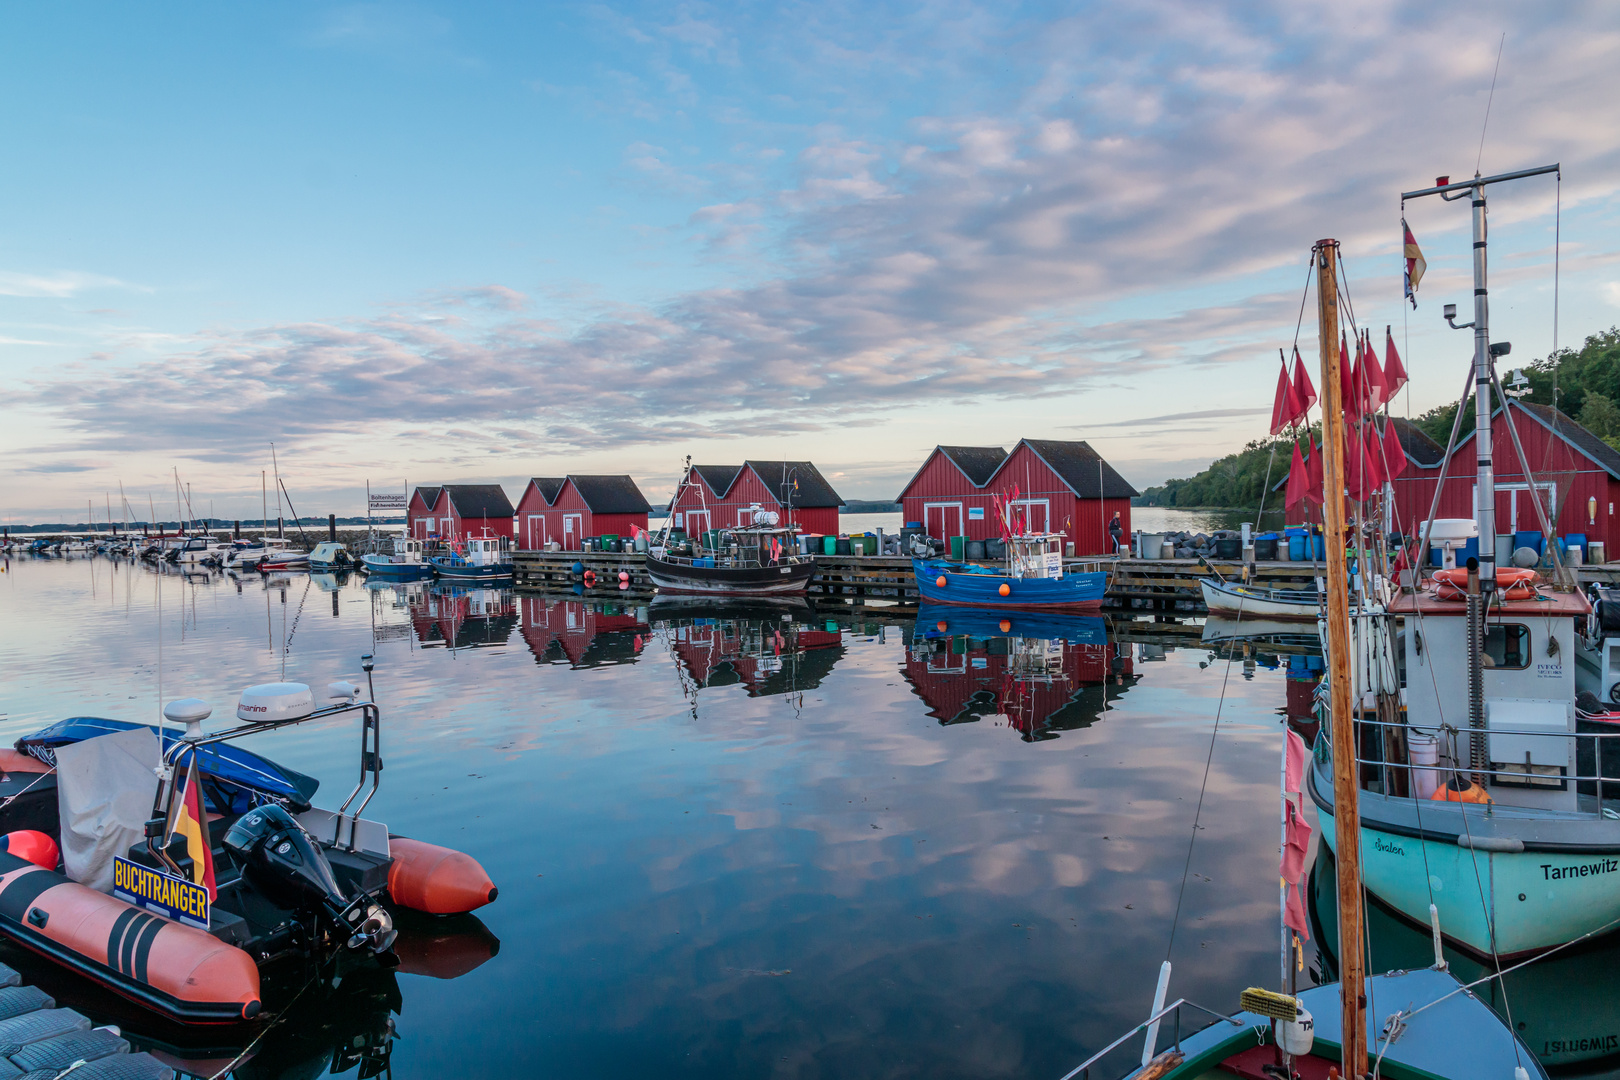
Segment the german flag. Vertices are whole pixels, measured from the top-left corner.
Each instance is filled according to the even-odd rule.
[[[196,754],[194,749],[189,760],[183,797],[175,804],[169,824],[169,833],[171,840],[176,836],[185,837],[187,853],[192,861],[192,881],[206,888],[211,903],[217,898],[211,843]]]

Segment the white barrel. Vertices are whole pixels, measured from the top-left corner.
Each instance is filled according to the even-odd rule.
[[[1408,729],[1407,736],[1408,757],[1412,767],[1412,780],[1415,798],[1427,800],[1433,796],[1440,786],[1440,771],[1437,767],[1439,759],[1439,739],[1436,734],[1421,732],[1415,729]]]

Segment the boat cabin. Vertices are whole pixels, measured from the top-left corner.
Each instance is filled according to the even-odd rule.
[[[1007,540],[1008,576],[1016,578],[1063,578],[1063,555],[1064,535],[1060,533],[1037,533],[1014,536]]]
[[[1592,609],[1583,594],[1542,589],[1533,598],[1492,601],[1486,620],[1482,671],[1485,722],[1482,740],[1487,789],[1495,803],[1551,809],[1577,810],[1577,786],[1566,778],[1576,775],[1574,754],[1577,630]],[[1439,737],[1435,752],[1442,761],[1453,753],[1443,728],[1457,729],[1455,767],[1468,774],[1472,758],[1468,716],[1467,603],[1463,598],[1445,599],[1446,588],[1430,585],[1420,592],[1398,596],[1388,610],[1405,618],[1404,652],[1408,737],[1415,745]],[[1413,769],[1418,796],[1426,798],[1445,782],[1441,770]]]

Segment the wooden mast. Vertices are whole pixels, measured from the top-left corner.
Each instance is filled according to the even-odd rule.
[[[1342,1013],[1342,1077],[1355,1080],[1367,1074],[1363,931],[1360,889],[1359,820],[1354,707],[1350,682],[1349,599],[1344,530],[1344,426],[1341,390],[1337,292],[1337,241],[1327,238],[1314,245],[1319,303],[1324,498],[1323,503],[1327,584],[1327,643],[1334,773],[1334,820],[1337,839],[1340,984]]]

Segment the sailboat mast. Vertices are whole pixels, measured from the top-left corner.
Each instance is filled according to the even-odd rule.
[[[1486,205],[1484,184],[1472,188],[1473,269],[1474,279],[1474,357],[1477,467],[1475,516],[1478,538],[1478,567],[1481,591],[1488,595],[1495,587],[1495,497],[1491,414],[1492,363],[1488,326],[1489,316],[1487,280],[1487,238]]]
[[[1344,538],[1344,455],[1345,435],[1340,376],[1339,315],[1336,290],[1338,242],[1327,238],[1314,245],[1319,305],[1324,466],[1323,504],[1327,579],[1327,643],[1334,773],[1334,819],[1337,830],[1340,984],[1342,1015],[1342,1077],[1359,1078],[1367,1073],[1362,911],[1360,894],[1359,821],[1354,704],[1351,700],[1348,577]]]

